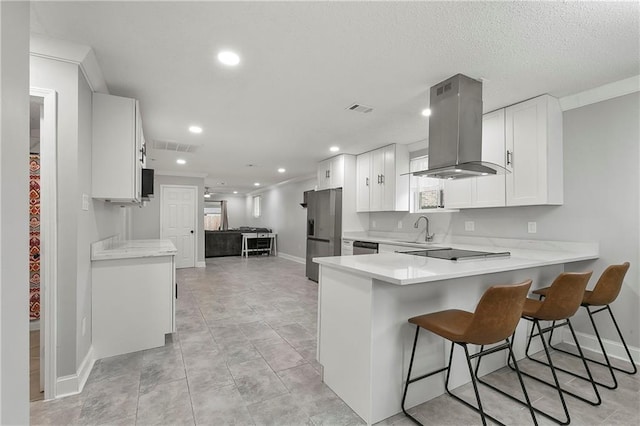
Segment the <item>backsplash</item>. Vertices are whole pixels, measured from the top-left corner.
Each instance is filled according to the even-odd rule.
[[[394,212],[373,212],[369,214],[369,230],[371,233],[378,232],[389,232],[400,233],[414,236],[418,238],[424,238],[425,232],[425,224],[422,220],[416,230],[414,224],[420,216],[425,216],[429,219],[430,233],[436,233],[435,240],[440,240],[444,236],[452,233],[452,225],[454,213],[439,212],[435,213],[416,213]]]

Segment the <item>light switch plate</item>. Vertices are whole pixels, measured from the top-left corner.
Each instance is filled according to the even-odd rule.
[[[372,228],[376,228],[376,221],[374,220],[372,220]]]
[[[398,221],[398,229],[402,229],[402,221]]]
[[[474,221],[465,221],[465,231],[474,231],[475,229],[475,225]]]
[[[89,210],[89,196],[86,194],[82,194],[82,210],[87,211]]]
[[[528,222],[528,233],[537,233],[537,222]]]

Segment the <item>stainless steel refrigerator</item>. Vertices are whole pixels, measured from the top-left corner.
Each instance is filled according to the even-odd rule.
[[[319,273],[319,265],[311,261],[314,257],[337,256],[341,255],[342,211],[342,188],[331,189],[307,192],[307,234],[306,257],[306,275],[309,279],[317,282]]]

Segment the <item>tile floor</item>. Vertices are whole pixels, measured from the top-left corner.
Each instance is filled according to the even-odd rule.
[[[360,425],[363,421],[321,381],[315,356],[316,345],[317,285],[304,277],[304,265],[275,257],[260,256],[247,259],[234,257],[207,259],[207,268],[178,270],[179,288],[176,317],[178,332],[171,336],[164,347],[97,361],[82,393],[52,401],[31,402],[31,423],[36,424],[189,425],[193,424],[216,425]],[[613,391],[599,389],[604,402],[596,408],[567,397],[573,425],[635,425],[639,423],[640,378],[619,374],[620,389]],[[442,396],[410,410],[424,424],[453,425],[481,424],[478,416],[449,397]],[[488,389],[480,388],[486,410],[508,424],[531,424],[526,410]],[[527,379],[528,390],[535,405],[559,414],[559,406],[544,386]],[[511,370],[504,369],[487,376],[489,380],[517,394],[519,388]],[[385,425],[412,425],[404,415],[397,415],[381,423]],[[567,376],[560,376],[567,386],[587,393],[588,388]],[[473,401],[473,390],[469,384],[455,391]],[[541,368],[528,361],[522,367],[542,376]],[[568,365],[577,365],[572,357],[564,356],[558,362]],[[539,418],[539,425],[554,424],[544,418]],[[601,369],[594,373],[606,380]]]

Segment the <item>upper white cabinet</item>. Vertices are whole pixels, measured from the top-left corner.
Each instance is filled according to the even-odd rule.
[[[127,98],[97,93],[93,93],[93,132],[92,155],[92,198],[121,202],[141,202],[141,187],[142,169],[145,164],[146,151],[138,102],[134,99]]]
[[[510,206],[533,205],[559,205],[563,203],[563,154],[562,113],[558,100],[548,94],[505,108],[506,128],[506,167],[511,173],[506,174],[506,204]]]
[[[357,196],[357,212],[382,211],[409,211],[409,176],[404,174],[409,173],[409,160],[408,147],[404,145],[393,144],[359,155],[357,159],[357,182],[356,186]]]
[[[483,115],[482,160],[491,162],[506,168],[509,173],[482,177],[445,181],[444,204],[446,208],[466,208],[563,204],[563,164],[562,113],[557,99],[547,95],[539,97]]]
[[[317,174],[318,190],[343,187],[345,178],[345,168],[344,155],[340,155],[324,160],[318,163]]]
[[[445,207],[453,208],[500,207],[505,205],[505,177],[502,173],[498,175],[445,181],[444,200]],[[505,167],[505,109],[500,109],[483,115],[482,140],[482,161],[487,161]]]
[[[372,152],[367,152],[356,156],[356,201],[357,199],[356,208],[356,212],[368,212],[370,208],[371,188],[371,156]]]

